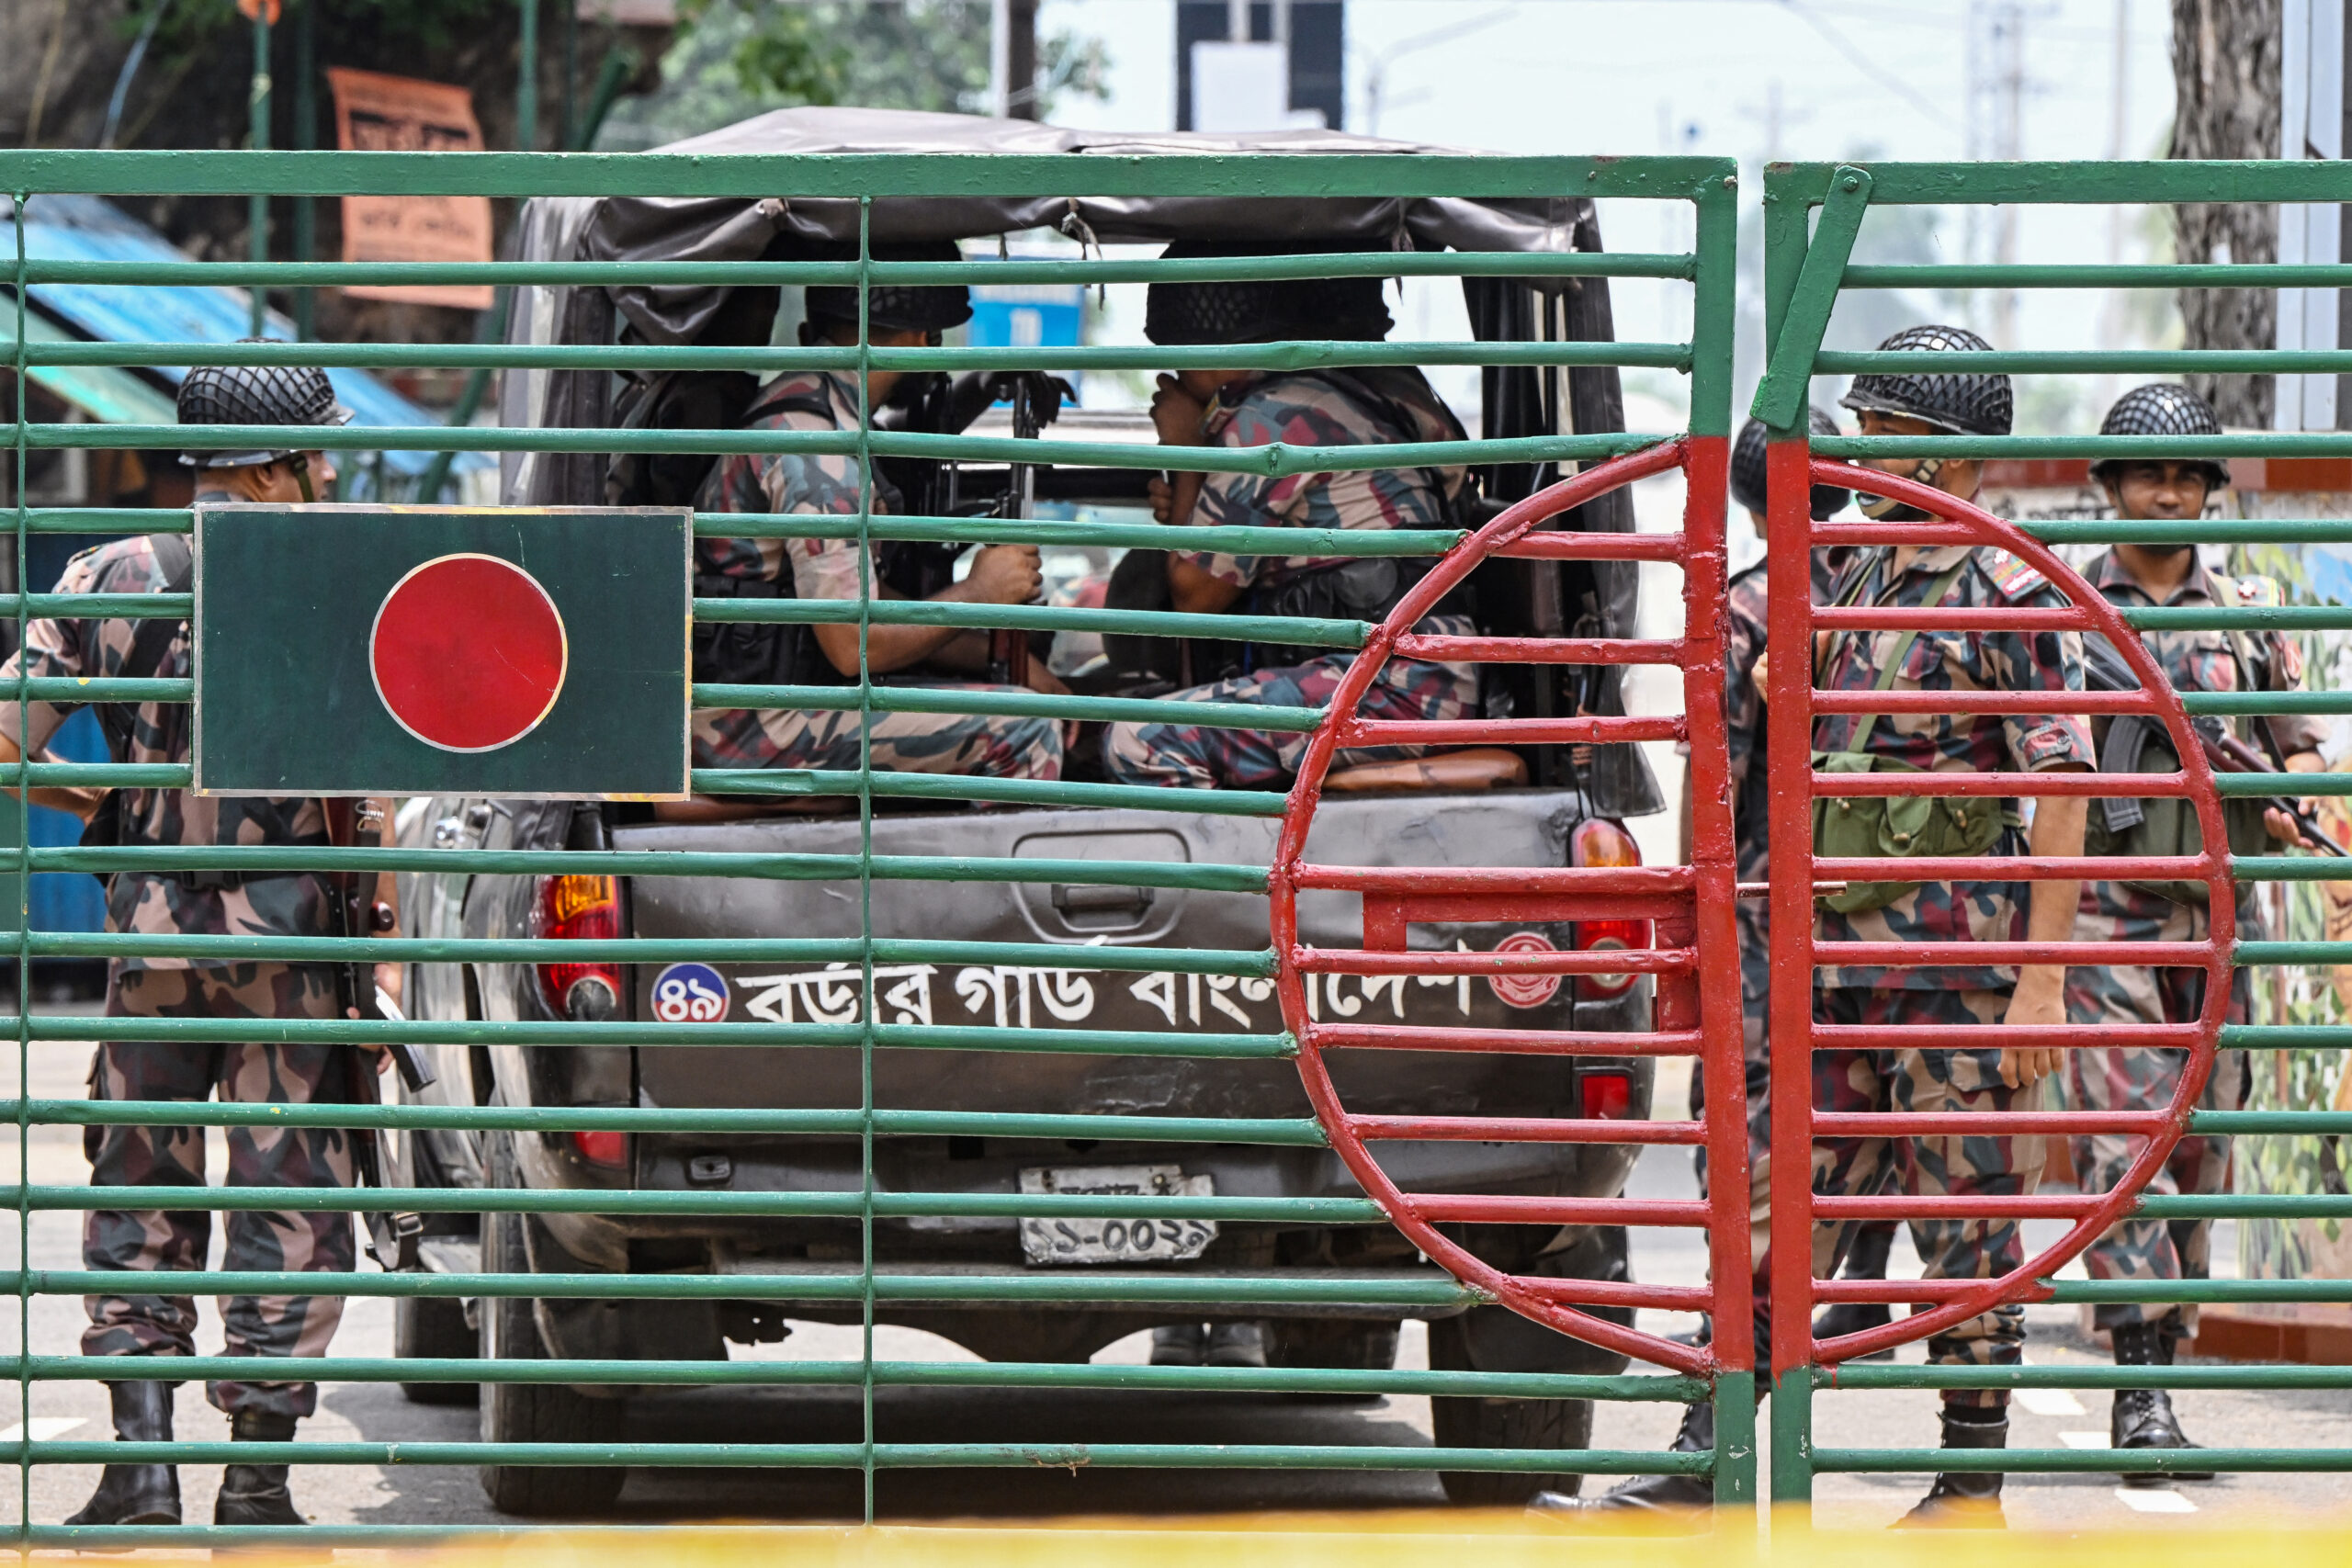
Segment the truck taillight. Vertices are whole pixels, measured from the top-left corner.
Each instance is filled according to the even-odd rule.
[[[537,878],[532,929],[536,937],[561,940],[614,940],[621,937],[619,899],[616,879],[600,876],[560,875]],[[590,1022],[613,1018],[618,1012],[622,986],[619,966],[609,963],[544,963],[534,966],[542,1000],[557,1017]]]
[[[615,1168],[624,1167],[628,1162],[628,1134],[619,1131],[595,1130],[571,1132],[571,1136],[576,1149],[582,1158],[593,1164]]]
[[[1631,1083],[1629,1075],[1622,1073],[1587,1073],[1578,1079],[1581,1113],[1585,1118],[1604,1119],[1624,1119],[1631,1114]]]
[[[1605,818],[1589,818],[1577,825],[1570,838],[1571,865],[1577,867],[1639,866],[1643,862],[1636,843],[1622,827]],[[1574,947],[1581,951],[1618,951],[1652,946],[1652,925],[1647,919],[1582,920],[1575,924]],[[1578,998],[1585,999],[1609,999],[1625,993],[1637,977],[1632,973],[1579,975],[1577,981]]]

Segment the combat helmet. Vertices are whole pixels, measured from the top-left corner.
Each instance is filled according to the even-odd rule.
[[[1734,502],[1752,513],[1761,514],[1767,510],[1767,428],[1761,421],[1750,420],[1743,426],[1734,445],[1729,464],[1729,490]],[[1848,504],[1852,491],[1843,488],[1815,484],[1810,491],[1810,515],[1816,521],[1832,517]],[[1814,436],[1839,434],[1834,417],[1816,405],[1809,407],[1809,430]]]
[[[2224,433],[2215,412],[2206,400],[2183,385],[2154,382],[2125,392],[2109,410],[2099,431],[2102,435],[2140,436],[2218,436]],[[2149,458],[2107,457],[2094,462],[2087,470],[2095,481],[2105,482],[2123,467],[2135,460],[2173,461],[2205,473],[2210,492],[2229,484],[2228,469],[2217,460],[2169,458],[2155,451]]]
[[[341,425],[353,418],[352,411],[337,402],[328,375],[313,366],[208,366],[192,368],[181,383],[176,399],[176,419],[182,425]],[[183,465],[201,468],[247,467],[285,461],[302,448],[266,447],[237,450],[184,451],[178,459]],[[257,343],[272,340],[248,339],[240,341]]]
[[[1163,346],[1252,344],[1294,337],[1351,341],[1384,340],[1394,324],[1383,299],[1381,277],[1356,277],[1153,282],[1148,288],[1144,333],[1149,342]],[[1167,246],[1161,260],[1269,256],[1299,253],[1300,245],[1179,242]],[[1353,249],[1343,242],[1308,243],[1306,249]]]
[[[1871,372],[1856,377],[1840,402],[1847,409],[1917,418],[1941,430],[1966,435],[2007,435],[2012,431],[2013,403],[2010,378],[1999,373],[1938,374],[1907,370],[1896,372]],[[1879,344],[1879,352],[1990,352],[1991,344],[1966,329],[1942,325],[1925,325],[1901,330]]]
[[[868,285],[866,291],[868,333],[905,331],[939,333],[967,322],[972,315],[968,289],[963,285],[917,285],[882,282]],[[806,313],[808,320],[855,322],[858,318],[857,288],[854,286],[812,286],[806,290]],[[957,262],[963,257],[952,241],[873,246],[872,259],[888,262]]]

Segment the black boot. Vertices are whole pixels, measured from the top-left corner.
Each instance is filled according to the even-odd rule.
[[[2005,1476],[2000,1472],[1939,1472],[1928,1495],[1894,1528],[2006,1529],[2006,1521],[1999,1503]],[[1949,1450],[1993,1450],[2005,1448],[2008,1426],[2006,1410],[1946,1404],[1942,1416],[1942,1448]]]
[[[1895,1228],[1891,1223],[1873,1223],[1863,1225],[1856,1234],[1839,1277],[1849,1280],[1884,1280]],[[1892,1321],[1891,1308],[1883,1303],[1838,1303],[1826,1309],[1813,1321],[1812,1331],[1816,1341],[1844,1337],[1883,1325]],[[1859,1361],[1893,1361],[1894,1350],[1889,1348],[1853,1359]]]
[[[1162,1325],[1153,1330],[1150,1364],[1158,1366],[1201,1366],[1207,1350],[1207,1332],[1204,1324]]]
[[[1714,1500],[1713,1479],[1701,1475],[1652,1475],[1629,1480],[1589,1500],[1555,1492],[1541,1492],[1529,1503],[1530,1511],[1554,1515],[1581,1514],[1651,1515],[1665,1517],[1711,1509]],[[1704,1402],[1687,1405],[1680,1427],[1668,1452],[1702,1451],[1714,1448],[1715,1424],[1713,1404]]]
[[[107,1464],[97,1488],[86,1505],[64,1521],[71,1526],[142,1525],[177,1525],[183,1521],[175,1466],[154,1464]],[[117,1440],[133,1442],[169,1442],[173,1436],[173,1383],[157,1380],[108,1383]]]
[[[1268,1364],[1262,1330],[1257,1323],[1210,1324],[1205,1337],[1203,1361],[1206,1366],[1264,1369]]]
[[[2110,1444],[2116,1450],[2189,1450],[2201,1447],[2188,1439],[2181,1430],[2165,1391],[2152,1389],[2117,1390],[2112,1402]],[[2110,1331],[2117,1366],[2170,1365],[2173,1342],[2159,1324],[2142,1323],[2115,1325]],[[2211,1472],[2132,1472],[2122,1474],[2123,1485],[2140,1488],[2162,1488],[2176,1481],[2210,1481],[2215,1477]]]
[[[301,1526],[311,1522],[294,1507],[288,1483],[288,1465],[232,1463],[224,1468],[221,1487],[214,1506],[214,1525],[265,1526]],[[238,1412],[232,1419],[232,1441],[289,1442],[295,1438],[295,1417],[254,1411]]]

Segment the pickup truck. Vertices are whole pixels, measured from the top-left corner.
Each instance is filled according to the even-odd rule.
[[[881,964],[873,981],[878,1023],[1276,1035],[1283,1027],[1268,979],[1087,964],[1102,949],[1263,949],[1269,933],[1263,893],[1125,886],[1069,870],[1084,861],[1265,867],[1280,824],[1264,817],[878,800],[870,827],[874,856],[1050,863],[1035,880],[872,881],[870,916],[876,935],[1067,948],[1069,964]],[[860,1275],[856,1219],[508,1213],[429,1216],[420,1255],[435,1270],[726,1275],[742,1287],[727,1301],[402,1300],[399,1355],[701,1359],[786,1336],[790,1321],[859,1322],[861,1303],[810,1287]],[[1529,749],[1476,789],[1379,776],[1334,783],[1316,815],[1307,857],[1330,864],[1536,868],[1637,862],[1622,818],[1660,807],[1635,748]],[[876,1219],[873,1266],[894,1274],[1161,1269],[1227,1277],[1374,1281],[1431,1277],[1412,1245],[1387,1225],[933,1218]],[[401,927],[416,937],[856,938],[865,911],[855,880],[425,874],[402,876]],[[406,1134],[391,1140],[392,1181],[458,1188],[857,1193],[864,1177],[859,1136],[590,1132]],[[1312,1114],[1289,1060],[974,1048],[876,1050],[872,1103],[890,1111],[1279,1119]],[[429,1102],[528,1107],[858,1109],[861,1054],[834,1047],[523,1045],[437,1046]],[[865,998],[854,964],[419,964],[409,975],[411,1016],[436,1020],[854,1023]],[[1293,1199],[1362,1195],[1339,1157],[1322,1146],[929,1134],[914,1129],[873,1140],[873,1182],[879,1192],[1163,1191]],[[1127,1334],[1174,1322],[1258,1321],[1272,1365],[1375,1368],[1393,1364],[1403,1308],[1346,1302],[1294,1310],[1218,1302],[1177,1307],[1083,1299],[1057,1305],[878,1303],[876,1320],[932,1330],[989,1359],[1080,1362]],[[687,821],[642,804],[447,797],[407,802],[396,821],[404,846],[856,855],[863,832],[852,801],[794,810],[722,802]],[[1333,1072],[1350,1110],[1375,1113],[1644,1118],[1649,1111],[1648,1058],[1382,1051],[1339,1052]],[[1651,1029],[1652,982],[1631,974],[1569,976],[1320,977],[1307,997],[1316,1016],[1363,1021],[1636,1032]],[[1630,1144],[1445,1142],[1384,1145],[1383,1163],[1408,1190],[1585,1197],[1620,1194],[1638,1149]],[[1622,562],[1491,561],[1473,578],[1484,630],[1516,635],[1631,635],[1634,569]],[[610,1385],[413,1383],[413,1399],[480,1402],[488,1440],[594,1442],[617,1437],[626,1390]],[[1493,1308],[1427,1308],[1432,1366],[1488,1371],[1614,1372],[1624,1359]],[[1482,426],[1489,435],[1623,429],[1616,371],[1486,370]],[[1470,279],[1473,324],[1484,338],[1611,337],[1605,281]],[[1585,1402],[1436,1399],[1437,1440],[1451,1447],[1583,1447],[1591,1424]],[[1475,1250],[1515,1272],[1623,1280],[1628,1251],[1615,1227],[1476,1226]],[[1487,713],[1621,712],[1613,668],[1516,665],[1487,671]],[[575,1514],[612,1500],[619,1469],[491,1466],[484,1484],[509,1512]],[[1605,947],[1646,943],[1639,922],[1413,927],[1414,947]],[[597,424],[611,391],[565,372],[507,379],[507,423]],[[560,341],[608,329],[616,306],[585,288],[517,298],[517,340]],[[570,260],[601,219],[583,197],[532,202],[521,220],[526,255]],[[1063,465],[1031,476],[1042,502],[1102,508],[1136,505],[1137,474]],[[510,502],[581,503],[591,470],[572,461],[509,465]],[[1353,895],[1303,894],[1300,941],[1321,948],[1362,945]],[[1574,1475],[1447,1474],[1456,1500],[1508,1504]],[[1481,470],[1483,503],[1498,508],[1557,477],[1548,465]],[[1007,468],[958,464],[944,491],[973,511],[1012,482]],[[1589,503],[1559,526],[1630,530],[1623,493]],[[1599,248],[1589,204],[1563,200],[1577,247]],[[641,201],[620,229],[644,245],[662,203]],[[616,308],[641,335],[660,337],[626,298]],[[707,221],[708,203],[679,204],[680,221]]]

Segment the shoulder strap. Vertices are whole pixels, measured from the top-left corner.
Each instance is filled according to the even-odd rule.
[[[1883,693],[1890,688],[1918,634],[1914,627],[1900,634],[1871,690]],[[1933,585],[1921,607],[1929,609],[1939,608],[1973,557],[1972,550],[1942,574]],[[1858,754],[1865,750],[1868,739],[1880,715],[1871,713],[1864,716],[1849,740],[1846,752]]]
[[[151,679],[160,670],[173,639],[187,622],[167,618],[150,618],[138,621],[130,648],[117,676],[123,679]],[[193,570],[192,548],[186,535],[171,534],[148,536],[164,582],[158,592],[187,593],[192,585]],[[96,705],[98,718],[108,740],[110,753],[119,761],[127,761],[137,704],[111,703]]]

